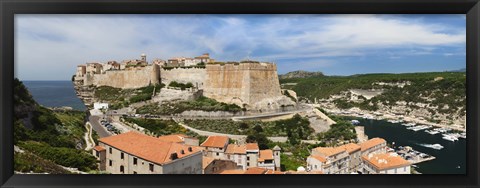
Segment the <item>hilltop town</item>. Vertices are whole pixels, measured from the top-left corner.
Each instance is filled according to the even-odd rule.
[[[234,104],[252,113],[259,113],[271,111],[285,110],[285,108],[293,109],[297,104],[290,98],[282,94],[279,83],[275,64],[251,61],[237,62],[215,62],[207,53],[194,58],[173,58],[166,61],[158,59],[154,59],[151,63],[148,62],[145,54],[141,54],[141,59],[129,60],[125,60],[120,63],[113,61],[105,63],[92,62],[85,65],[78,65],[76,73],[73,78],[74,83],[78,94],[85,103],[90,106],[95,102],[105,102],[100,99],[93,98],[94,94],[92,87],[106,86],[123,89],[133,89],[160,84],[172,87],[166,88],[161,88],[160,94],[164,96],[173,95],[187,95],[187,97],[197,98],[203,96],[222,102],[227,103]],[[171,91],[179,86],[188,86],[187,91],[183,92]],[[154,101],[163,100],[163,99],[153,99]]]

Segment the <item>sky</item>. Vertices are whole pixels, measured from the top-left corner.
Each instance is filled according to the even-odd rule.
[[[165,60],[174,57],[193,57],[206,53],[218,61],[231,61],[252,60],[272,62],[277,65],[279,75],[295,70],[320,71],[327,75],[347,75],[371,73],[390,73],[423,72],[458,70],[466,67],[466,15],[15,15],[15,76],[22,80],[70,80],[76,69],[77,65],[89,62],[104,62],[112,60],[139,59],[142,53],[147,54],[147,60],[158,58]]]

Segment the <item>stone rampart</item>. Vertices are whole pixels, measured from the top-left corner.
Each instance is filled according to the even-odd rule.
[[[203,89],[206,76],[206,69],[204,68],[172,68],[174,69],[169,69],[167,70],[161,69],[160,73],[161,77],[162,83],[168,86],[169,82],[175,81],[181,83],[185,83],[185,84],[189,82],[200,89]]]
[[[147,86],[151,84],[155,84],[160,83],[160,74],[159,70],[158,65],[148,65],[150,66],[134,68],[129,70],[115,70],[107,71],[103,74],[96,74],[89,76],[87,73],[87,80],[84,84],[88,85],[92,84],[96,86],[109,86],[117,88],[127,89],[132,88],[138,88]]]

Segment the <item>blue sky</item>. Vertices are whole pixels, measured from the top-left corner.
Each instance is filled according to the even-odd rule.
[[[248,59],[277,63],[279,74],[297,70],[321,71],[328,75],[347,75],[369,73],[387,73],[420,72],[455,70],[466,67],[466,40],[465,15],[16,15],[15,20],[15,53],[16,76],[23,80],[69,80],[75,72],[76,65],[94,61],[122,60],[139,58],[140,53],[146,53],[149,60],[154,58],[167,59],[173,57],[191,57],[209,52],[212,58],[221,61],[236,61]]]

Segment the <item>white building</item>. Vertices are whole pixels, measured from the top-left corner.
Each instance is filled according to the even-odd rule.
[[[94,103],[94,109],[99,110],[103,109],[108,110],[108,103]]]
[[[155,137],[153,137],[132,131],[125,133],[113,136],[101,138],[97,147],[94,147],[93,154],[100,159],[100,169],[115,174],[202,174],[202,151],[199,147],[185,145],[171,142],[164,142]]]

